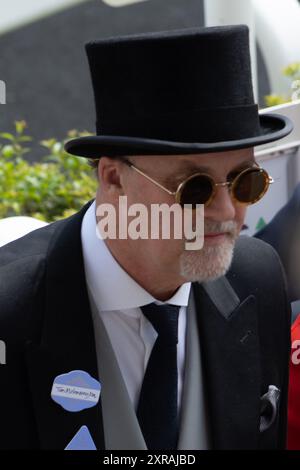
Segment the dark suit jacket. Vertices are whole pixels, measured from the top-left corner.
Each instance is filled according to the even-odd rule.
[[[300,300],[300,184],[298,184],[291,198],[287,203],[264,228],[255,234],[256,237],[270,244],[279,254],[287,276],[289,298],[291,302]]]
[[[0,337],[7,345],[7,364],[0,366],[0,408],[1,426],[0,447],[6,449],[63,449],[82,425],[87,425],[98,449],[104,449],[101,402],[101,397],[97,406],[75,413],[65,411],[50,398],[53,380],[58,375],[72,370],[81,369],[98,379],[98,372],[92,321],[85,280],[80,235],[81,222],[87,205],[78,214],[38,230],[0,249]],[[241,237],[237,244],[233,264],[227,275],[214,282],[201,284],[193,283],[201,341],[204,376],[213,449],[227,449],[283,448],[285,444],[288,367],[290,336],[290,311],[287,301],[282,269],[277,255],[271,247],[256,239]],[[262,418],[267,422],[269,411],[262,407],[261,396],[267,392],[269,385],[274,385],[282,391],[275,418],[264,432],[259,431]]]

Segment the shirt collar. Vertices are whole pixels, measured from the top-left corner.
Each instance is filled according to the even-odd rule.
[[[97,306],[100,310],[104,311],[132,309],[154,302],[161,304],[166,303],[182,306],[187,306],[188,302],[191,284],[190,282],[184,283],[171,298],[162,303],[156,299],[133,279],[120,265],[111,253],[104,240],[98,237],[97,232],[96,217],[95,213],[96,209],[96,201],[89,207],[84,216],[81,229],[81,235],[83,255],[86,279]]]

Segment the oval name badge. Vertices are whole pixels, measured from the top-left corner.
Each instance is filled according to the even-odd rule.
[[[51,398],[66,410],[72,412],[76,412],[93,407],[98,403],[100,395],[101,387],[100,383],[89,374],[87,372],[80,370],[76,370],[57,376],[54,380],[51,392]]]

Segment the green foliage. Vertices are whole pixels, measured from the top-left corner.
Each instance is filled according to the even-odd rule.
[[[283,75],[284,75],[291,81],[291,96],[286,96],[274,94],[268,95],[265,96],[265,102],[267,107],[272,106],[278,105],[290,102],[292,99],[292,93],[296,88],[292,86],[294,83],[297,87],[300,86],[297,82],[300,78],[300,62],[296,62],[290,64],[282,70]]]
[[[289,78],[290,78],[293,80],[295,80],[300,79],[300,62],[296,62],[289,65],[283,69],[283,74]]]
[[[79,210],[82,205],[95,196],[97,182],[92,171],[85,158],[71,156],[63,150],[64,142],[59,142],[55,138],[40,142],[47,154],[40,163],[29,163],[24,157],[30,150],[28,144],[33,140],[25,134],[26,123],[18,120],[15,124],[15,134],[5,133],[0,133],[0,139],[4,142],[0,144],[0,218],[19,215],[31,216],[49,222],[66,217]],[[72,138],[88,134],[87,132],[81,133],[74,131],[70,131],[66,140]]]
[[[286,103],[290,101],[287,97],[280,95],[272,94],[270,95],[266,95],[265,98],[265,102],[267,107],[269,107],[278,105]]]

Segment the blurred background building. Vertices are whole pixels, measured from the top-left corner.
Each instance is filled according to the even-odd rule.
[[[212,0],[208,0],[210,7],[209,16],[203,0],[44,0],[6,0],[1,2],[0,27],[0,79],[6,83],[6,106],[0,105],[0,131],[12,131],[14,120],[24,119],[28,124],[29,132],[36,141],[54,136],[59,139],[65,137],[67,131],[71,129],[94,131],[94,107],[88,67],[84,48],[84,44],[92,39],[124,34],[176,29],[199,26],[216,21],[220,23],[231,23],[229,13],[216,12],[211,9]],[[270,48],[276,49],[272,28],[276,29],[275,4],[282,6],[277,12],[277,17],[281,18],[283,30],[293,30],[286,16],[282,15],[282,7],[286,10],[289,17],[296,17],[289,8],[292,3],[296,4],[299,10],[299,27],[300,25],[300,7],[296,0],[253,0],[253,7],[256,13],[255,21],[258,37],[263,26],[271,38]],[[263,97],[272,91],[282,91],[272,89],[272,78],[268,69],[270,60],[269,54],[263,50],[266,42],[258,40],[256,53],[257,58],[258,96],[260,106],[264,106]],[[28,157],[34,160],[38,159],[41,150],[37,143]],[[220,0],[224,4],[234,3],[244,5],[251,3],[251,0]],[[275,66],[279,68],[279,63],[275,61]],[[271,7],[268,12],[268,1]]]

